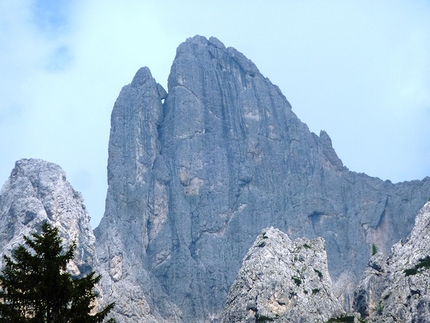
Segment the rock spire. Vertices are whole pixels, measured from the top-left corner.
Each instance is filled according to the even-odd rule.
[[[323,238],[312,239],[302,238],[291,241],[287,235],[276,229],[270,228],[262,231],[244,258],[241,268],[235,281],[230,289],[225,308],[222,317],[222,322],[320,322],[324,322],[333,317],[340,317],[344,312],[340,302],[333,293],[331,280],[328,270],[326,253]]]
[[[374,243],[380,251],[387,251],[393,243],[406,236],[412,228],[414,216],[430,195],[430,179],[396,184],[349,171],[337,156],[327,133],[314,134],[297,117],[280,89],[263,76],[252,62],[234,48],[226,48],[218,39],[196,36],[187,40],[178,47],[169,78],[167,94],[145,68],[138,71],[131,84],[122,89],[112,113],[108,171],[108,191],[105,216],[96,231],[97,249],[106,278],[106,292],[114,294],[125,304],[118,316],[129,322],[137,322],[144,317],[182,322],[216,320],[221,313],[228,291],[240,268],[242,259],[261,230],[272,225],[292,237],[325,238],[329,268],[335,293],[348,308],[353,290],[366,265]],[[129,298],[142,306],[130,306]]]

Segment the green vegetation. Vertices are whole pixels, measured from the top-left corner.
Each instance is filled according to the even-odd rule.
[[[262,248],[263,247],[267,244],[266,243],[265,241],[262,241],[258,243],[257,246],[258,247]]]
[[[256,318],[256,322],[260,323],[271,322],[269,321],[274,321],[274,319],[273,318],[262,315],[260,315]]]
[[[413,267],[414,268],[406,269],[404,270],[405,276],[409,276],[414,275],[422,271],[420,270],[422,269],[426,269],[430,268],[430,256],[426,256],[424,259],[420,259],[418,264]]]
[[[299,277],[295,276],[292,276],[292,280],[294,281],[297,286],[300,286],[302,282],[302,281]]]
[[[382,300],[379,300],[378,303],[376,310],[378,314],[382,314],[384,307],[382,303]]]
[[[348,323],[354,323],[354,316],[343,315],[341,316],[336,318],[332,318],[327,321],[326,323],[343,323],[341,322]]]
[[[312,294],[316,294],[319,293],[320,289],[316,288],[314,289],[312,289]]]
[[[377,255],[378,250],[377,252],[377,248],[375,244],[372,244],[372,255],[373,257],[376,253]]]
[[[418,273],[418,270],[416,268],[412,268],[410,269],[406,269],[404,270],[405,276],[409,276],[414,275]]]
[[[323,277],[323,276],[322,272],[314,268],[314,270],[317,274],[320,279],[324,278]]]
[[[311,249],[311,246],[308,244],[304,244],[303,246],[304,248]]]
[[[42,234],[32,233],[31,238],[24,236],[25,245],[20,245],[13,253],[12,258],[4,256],[5,266],[0,275],[0,322],[37,323],[102,323],[114,306],[114,303],[108,304],[103,310],[92,315],[94,308],[94,302],[97,296],[93,287],[100,281],[101,277],[93,272],[82,278],[73,277],[66,270],[66,266],[74,257],[74,252],[76,248],[75,242],[64,252],[58,229],[45,222],[42,226]],[[115,322],[111,318],[108,322]]]
[[[369,323],[367,321],[361,318],[358,318],[358,322],[361,323]]]
[[[391,292],[390,292],[384,296],[383,299],[383,300],[387,300],[391,295]]]

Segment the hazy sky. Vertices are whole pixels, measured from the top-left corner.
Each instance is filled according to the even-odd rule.
[[[322,128],[331,136],[335,150],[348,169],[395,181],[421,179],[430,174],[430,1],[362,0],[358,1],[272,1],[229,1],[73,0],[0,0],[0,186],[6,181],[16,161],[21,158],[41,158],[58,164],[66,171],[68,180],[83,195],[92,220],[93,227],[97,226],[103,214],[107,187],[106,172],[111,109],[123,85],[130,83],[136,71],[143,66],[148,66],[159,83],[166,87],[167,79],[177,46],[187,38],[197,34],[217,37],[227,46],[235,47],[253,61],[264,75],[280,88],[292,105],[297,116],[317,135]]]

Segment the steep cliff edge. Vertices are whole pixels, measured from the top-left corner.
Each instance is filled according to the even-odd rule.
[[[300,237],[323,237],[326,243],[330,275],[334,283],[335,294],[348,306],[349,298],[368,261],[373,243],[383,252],[410,232],[415,215],[430,195],[430,179],[396,184],[349,171],[337,156],[326,133],[314,134],[296,116],[281,91],[260,73],[255,65],[237,50],[225,47],[218,39],[195,36],[178,47],[169,78],[168,94],[155,82],[147,68],[139,70],[131,84],[123,88],[112,113],[108,171],[108,191],[105,216],[96,231],[98,253],[105,277],[104,287],[123,302],[118,315],[123,321],[137,322],[143,318],[183,322],[216,320],[221,313],[228,291],[236,276],[244,256],[262,228],[273,226],[285,232],[293,239]]]
[[[109,145],[108,176],[108,187],[105,216],[95,232],[97,239],[97,255],[100,262],[100,270],[103,277],[101,282],[104,293],[117,302],[116,310],[118,322],[141,322],[143,317],[148,322],[163,322],[163,317],[158,314],[158,308],[162,309],[165,318],[172,318],[173,322],[181,315],[176,305],[170,302],[164,291],[158,285],[156,280],[150,277],[147,253],[148,243],[153,233],[166,219],[167,198],[163,192],[166,186],[158,184],[168,175],[163,169],[158,177],[155,169],[160,148],[157,130],[163,118],[161,98],[165,92],[153,79],[148,68],[141,68],[136,74],[131,84],[123,88],[115,104],[111,119],[111,131]]]
[[[430,317],[430,203],[429,201],[421,210],[416,218],[415,225],[409,237],[405,242],[401,241],[393,246],[391,254],[387,257],[377,253],[370,261],[369,265],[365,272],[355,295],[354,307],[364,318],[370,322],[386,323],[391,322],[429,322]]]
[[[337,317],[344,313],[341,303],[334,295],[328,270],[326,253],[323,239],[319,238],[313,239],[299,238],[292,242],[288,236],[277,229],[269,228],[262,231],[244,258],[241,268],[235,281],[230,289],[222,316],[222,322],[311,322],[324,322],[333,317]]]

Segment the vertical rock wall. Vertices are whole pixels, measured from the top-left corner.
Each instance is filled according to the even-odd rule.
[[[430,179],[396,184],[349,171],[337,156],[327,133],[313,134],[296,116],[281,91],[259,72],[256,66],[242,54],[233,48],[226,48],[218,39],[195,36],[178,47],[169,78],[167,95],[151,76],[147,67],[139,70],[131,84],[123,88],[113,110],[109,154],[108,177],[109,186],[105,215],[96,231],[98,255],[106,275],[105,286],[107,291],[121,300],[119,315],[126,322],[138,321],[143,317],[156,320],[183,321],[209,321],[218,318],[244,256],[258,234],[264,227],[275,226],[292,237],[323,237],[326,242],[329,268],[336,294],[349,307],[349,297],[369,258],[373,243],[381,250],[388,250],[392,244],[408,234],[412,228],[414,216],[430,195]],[[129,300],[138,302],[139,306],[131,306]]]

